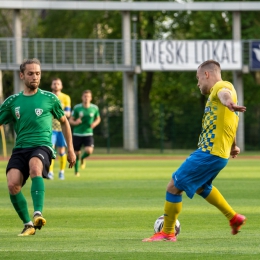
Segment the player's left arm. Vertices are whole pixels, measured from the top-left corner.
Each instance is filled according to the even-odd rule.
[[[239,153],[240,153],[240,149],[236,144],[236,137],[235,137],[232,145],[231,148],[230,154],[232,158],[236,158]]]
[[[220,90],[217,95],[223,105],[227,107],[230,111],[235,112],[233,111],[244,112],[246,111],[246,107],[244,106],[240,106],[234,103],[233,99],[232,101],[231,91],[228,89],[223,88],[223,89]]]
[[[69,168],[72,168],[74,165],[76,161],[76,155],[75,155],[72,141],[72,137],[70,125],[66,116],[64,114],[59,120],[59,121],[61,124],[62,132],[64,136],[67,143],[67,159],[69,163]]]

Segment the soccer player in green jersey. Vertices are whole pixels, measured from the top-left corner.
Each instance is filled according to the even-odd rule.
[[[43,178],[47,178],[51,159],[55,158],[56,154],[52,147],[51,137],[52,135],[52,117],[58,119],[61,124],[63,133],[67,142],[68,148],[68,160],[70,169],[74,166],[76,157],[73,148],[71,131],[69,123],[65,115],[58,98],[55,94],[39,89],[41,74],[41,69],[39,60],[35,59],[24,60],[20,67],[20,77],[24,84],[24,90],[7,98],[0,107],[0,125],[13,122],[16,134],[16,142],[6,169],[7,181],[11,201],[17,213],[24,224],[24,228],[18,236],[23,236],[34,235],[36,231],[46,224],[46,220],[42,215],[44,200],[45,190]],[[30,176],[31,180],[31,194],[34,210],[33,217],[33,221],[31,220],[28,209],[26,200],[21,190]]]
[[[69,120],[70,124],[75,127],[73,127],[73,141],[74,149],[76,154],[75,173],[76,176],[79,176],[79,157],[82,144],[85,147],[84,152],[81,156],[81,168],[84,169],[85,167],[85,160],[89,155],[93,153],[94,147],[93,129],[101,122],[101,120],[98,107],[91,103],[92,97],[92,92],[89,90],[85,90],[82,95],[82,103],[78,104],[73,108],[72,115]]]

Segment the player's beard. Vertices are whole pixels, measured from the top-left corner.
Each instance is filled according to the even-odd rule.
[[[25,84],[30,90],[34,90],[38,88],[39,84],[39,82],[36,83],[32,85],[31,83],[27,82]]]

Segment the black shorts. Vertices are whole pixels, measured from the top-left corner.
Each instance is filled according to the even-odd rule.
[[[6,174],[10,169],[14,168],[20,170],[24,178],[22,186],[24,186],[24,185],[29,177],[29,162],[32,157],[36,157],[40,159],[42,161],[43,165],[43,170],[42,174],[43,178],[47,178],[52,158],[52,153],[50,149],[46,147],[42,146],[38,147],[28,148],[19,148],[13,149],[11,157],[7,165],[6,170]]]
[[[84,145],[84,147],[94,147],[94,140],[93,136],[77,136],[73,135],[73,143],[74,149],[75,151],[79,151],[81,150],[81,146]]]

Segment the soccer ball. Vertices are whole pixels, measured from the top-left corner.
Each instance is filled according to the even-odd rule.
[[[161,215],[161,216],[157,218],[154,224],[154,232],[156,233],[161,231],[163,227],[164,221],[164,215]],[[177,218],[175,225],[175,236],[179,236],[177,235],[180,234],[181,228],[181,226],[179,221]]]

